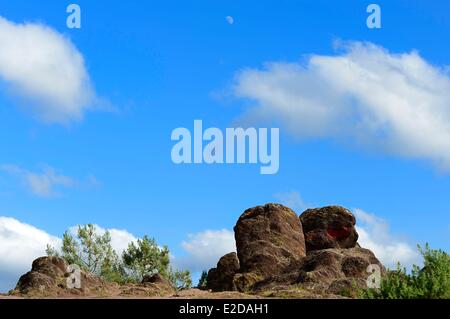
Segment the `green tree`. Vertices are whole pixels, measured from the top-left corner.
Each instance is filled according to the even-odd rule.
[[[51,256],[59,256],[63,258],[70,264],[77,264],[83,270],[104,278],[106,280],[120,282],[124,280],[125,272],[116,253],[111,245],[111,237],[108,231],[101,235],[99,235],[95,226],[90,224],[78,227],[76,235],[72,235],[70,232],[66,231],[63,236],[61,251],[59,254],[54,247],[47,246],[47,254]]]
[[[198,287],[199,288],[205,288],[207,285],[207,278],[208,274],[207,271],[203,270],[201,276],[199,280]]]
[[[424,250],[419,245],[419,250],[424,258],[424,267],[420,270],[417,268],[413,278],[415,286],[419,289],[421,295],[425,298],[437,299],[443,298],[450,299],[450,256],[442,250],[431,250],[428,244],[427,244]]]
[[[89,225],[79,226],[75,235],[68,231],[63,234],[62,247],[58,250],[48,244],[46,252],[50,256],[58,256],[63,258],[70,264],[77,264],[82,269],[109,281],[121,283],[132,282],[141,282],[145,275],[158,273],[167,279],[178,289],[186,289],[192,287],[192,280],[189,271],[174,271],[170,266],[170,254],[167,246],[162,247],[158,246],[155,240],[145,236],[135,243],[131,242],[120,258],[111,246],[111,237],[109,231],[99,235],[94,225],[88,224]]]
[[[183,271],[170,269],[168,279],[177,290],[183,290],[188,289],[192,287],[192,282],[191,275],[189,270],[185,270]]]
[[[362,291],[362,296],[366,298],[377,299],[437,299],[450,298],[450,256],[442,250],[432,250],[427,243],[424,250],[418,245],[419,250],[423,257],[425,265],[421,268],[415,265],[409,274],[404,267],[403,269],[399,263],[396,271],[390,271],[382,281],[380,289],[369,289]]]
[[[129,274],[135,281],[140,282],[145,275],[158,273],[167,278],[169,275],[169,266],[170,262],[169,255],[169,251],[167,246],[159,247],[154,239],[149,238],[148,236],[144,236],[143,238],[138,240],[136,244],[132,242],[129,244],[127,249],[123,252],[122,257],[123,262]]]

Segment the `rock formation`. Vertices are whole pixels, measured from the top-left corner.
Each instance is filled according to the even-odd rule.
[[[340,206],[332,206],[307,210],[299,216],[289,208],[278,204],[268,204],[248,209],[241,215],[234,228],[237,251],[225,255],[217,262],[217,267],[209,270],[207,277],[207,290],[192,289],[182,292],[177,292],[168,281],[158,274],[145,276],[140,284],[119,284],[107,282],[91,274],[81,271],[81,287],[71,289],[68,284],[72,274],[66,261],[57,257],[43,257],[35,260],[32,265],[32,269],[20,278],[16,287],[9,295],[21,297],[97,297],[132,298],[167,297],[238,298],[261,297],[310,298],[329,298],[356,297],[359,289],[367,287],[368,267],[379,269],[382,276],[385,272],[384,267],[370,250],[362,248],[357,243],[358,235],[355,229],[356,219],[350,211]]]
[[[354,288],[364,288],[367,286],[366,281],[369,274],[368,269],[369,265],[375,265],[379,267],[381,272],[384,272],[384,267],[370,250],[362,248],[357,247],[346,249],[332,249],[318,250],[310,253],[304,260],[300,270],[305,276],[301,279],[303,283],[310,284],[323,284],[328,293],[340,294],[347,293]]]
[[[52,289],[53,287],[57,287],[59,281],[63,281],[65,277],[66,271],[68,266],[67,262],[63,259],[55,257],[43,257],[35,260],[32,264],[32,269],[28,272],[19,278],[16,289],[22,293],[26,293],[31,290],[35,289],[39,290],[48,289]]]
[[[119,285],[115,283],[107,282],[92,274],[80,270],[79,274],[80,278],[79,283],[80,287],[69,285],[72,273],[68,264],[64,259],[57,257],[42,257],[35,260],[32,265],[32,269],[21,277],[11,295],[15,296],[30,297],[48,297],[52,298],[61,297],[125,297],[129,296],[138,297],[165,296],[170,296],[174,294],[175,290],[168,281],[158,275],[145,277],[142,284],[133,284]]]
[[[69,266],[64,259],[57,257],[42,257],[35,260],[32,264],[32,270],[21,276],[14,291],[15,295],[47,296],[51,296],[55,297],[59,296],[78,295],[87,295],[95,294],[99,291],[109,288],[110,284],[95,276],[80,270],[80,288],[74,289],[68,287],[68,282],[71,274]]]
[[[376,265],[384,273],[384,267],[370,250],[359,247],[357,243],[358,235],[355,229],[356,219],[350,211],[340,206],[332,206],[306,210],[299,218],[290,208],[277,204],[269,204],[246,210],[239,219],[234,229],[237,249],[237,259],[234,253],[228,254],[221,258],[217,267],[210,270],[207,280],[208,288],[214,291],[228,291],[233,290],[260,294],[272,290],[279,290],[299,289],[323,296],[332,296],[339,295],[354,296],[356,290],[365,287],[368,274],[367,270],[369,265]]]
[[[282,272],[290,262],[300,259],[306,255],[305,243],[302,228],[297,216],[292,210],[284,206],[275,204],[268,204],[264,206],[259,206],[246,210],[241,216],[234,227],[237,251],[240,264],[240,269],[242,273],[249,272],[254,272],[261,275],[268,275]]]
[[[213,268],[209,270],[207,278],[208,288],[216,291],[231,291],[235,290],[233,286],[233,280],[240,267],[237,255],[233,252],[226,255],[221,258],[218,263],[216,268]]]
[[[309,209],[300,215],[300,219],[305,237],[306,248],[308,252],[310,251],[331,248],[354,248],[358,239],[358,235],[355,229],[356,220],[353,214],[348,210],[339,206],[329,206],[315,209]]]

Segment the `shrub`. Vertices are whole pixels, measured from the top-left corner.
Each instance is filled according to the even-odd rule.
[[[417,299],[421,298],[430,299],[435,299],[450,298],[450,256],[442,250],[431,250],[428,243],[423,250],[419,245],[418,248],[424,259],[424,268],[414,265],[410,274],[399,263],[396,271],[389,271],[385,278],[381,281],[381,285],[380,289],[367,289],[362,292],[362,297],[374,299]]]
[[[132,242],[122,254],[122,259],[125,266],[129,272],[129,274],[134,280],[138,282],[142,281],[143,277],[148,274],[154,274],[158,273],[167,278],[169,274],[169,252],[168,247],[159,247],[154,239],[150,239],[147,235],[138,240],[136,244]]]
[[[190,272],[187,270],[182,271],[170,269],[168,279],[177,290],[181,290],[188,289],[192,287],[192,281]]]
[[[201,275],[200,280],[199,278],[198,288],[205,288],[207,285],[207,275],[208,275],[207,271],[204,270]]]

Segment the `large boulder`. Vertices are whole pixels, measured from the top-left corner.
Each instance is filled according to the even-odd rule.
[[[20,294],[47,296],[56,296],[68,294],[74,294],[78,295],[83,294],[88,294],[103,290],[108,285],[105,281],[92,274],[79,270],[80,280],[80,288],[73,288],[68,284],[71,278],[70,276],[74,273],[66,261],[61,257],[40,257],[32,262],[32,270],[21,276],[14,291]]]
[[[303,231],[305,236],[306,250],[311,251],[333,248],[352,248],[357,246],[358,234],[355,229],[356,220],[353,214],[345,208],[338,206],[330,206],[321,208],[309,209],[300,215],[300,220],[303,227]]]
[[[208,273],[207,280],[207,288],[216,291],[230,291],[234,290],[233,283],[233,279],[236,274],[239,270],[239,261],[235,252],[232,252],[222,257],[219,261],[216,268],[212,268]]]
[[[42,257],[33,261],[31,270],[19,278],[19,280],[16,286],[16,290],[22,293],[27,293],[34,290],[41,292],[50,290],[63,285],[68,265],[64,259],[57,257]]]
[[[280,274],[292,263],[300,260],[306,253],[305,242],[301,223],[296,213],[289,208],[278,204],[268,204],[248,209],[241,215],[234,229],[237,249],[237,253],[240,265],[239,273],[242,274],[236,278],[236,282],[240,287],[247,286],[262,278],[276,274]]]

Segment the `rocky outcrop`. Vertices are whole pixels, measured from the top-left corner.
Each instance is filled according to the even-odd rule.
[[[133,284],[129,283],[120,285],[115,283],[106,282],[96,276],[81,271],[81,288],[69,288],[67,284],[71,274],[70,272],[71,268],[64,259],[56,257],[41,257],[33,262],[32,269],[20,278],[15,289],[7,294],[0,294],[0,299],[35,298],[116,298],[191,298],[218,299],[240,299],[255,298],[254,295],[245,294],[237,292],[226,292],[212,293],[208,291],[193,289],[178,291],[174,289],[170,282],[162,276],[158,274],[145,276],[140,284]],[[228,257],[224,261],[233,259]],[[223,267],[225,263],[221,263],[220,267]],[[234,252],[235,260],[237,260],[236,254]]]
[[[258,206],[247,210],[242,214],[234,227],[237,251],[240,265],[240,273],[254,273],[263,276],[280,273],[291,263],[299,260],[305,256],[306,252],[302,226],[295,212],[287,207],[277,204],[268,204],[264,206]]]
[[[21,276],[15,288],[10,294],[10,296],[47,298],[66,297],[70,298],[75,297],[127,297],[131,296],[138,297],[164,297],[173,295],[175,291],[170,282],[158,275],[144,277],[142,284],[133,284],[119,285],[115,283],[107,282],[94,275],[70,266],[64,259],[57,257],[42,257],[35,260],[32,264],[32,270]],[[74,279],[75,274],[80,279]]]
[[[241,215],[234,227],[237,253],[230,253],[224,256],[218,261],[217,266],[209,271],[207,277],[207,290],[189,290],[182,293],[176,291],[164,277],[157,274],[145,276],[141,283],[120,285],[108,282],[83,271],[79,271],[81,287],[70,288],[69,280],[74,276],[66,260],[56,257],[43,257],[34,261],[31,270],[20,278],[15,289],[10,295],[22,297],[102,297],[137,298],[195,296],[210,298],[217,296],[246,298],[251,296],[266,297],[301,298],[327,298],[356,297],[359,289],[366,287],[370,269],[378,268],[383,276],[385,272],[385,268],[371,251],[360,247],[357,242],[358,235],[355,229],[356,219],[350,211],[340,206],[332,206],[307,210],[299,216],[288,207],[277,204],[269,204],[248,209]]]
[[[233,280],[235,276],[239,269],[239,261],[235,252],[226,255],[221,258],[218,263],[216,268],[213,268],[209,270],[207,278],[208,287],[214,291],[231,291],[235,290],[233,286]]]
[[[310,253],[297,265],[284,274],[267,278],[253,287],[257,291],[265,291],[281,287],[285,287],[293,285],[300,285],[301,287],[317,293],[340,294],[347,294],[352,290],[356,290],[365,287],[368,274],[368,265],[378,266],[382,275],[385,271],[383,266],[370,250],[357,247],[348,249],[333,249],[317,250]]]
[[[379,267],[381,274],[384,274],[385,270],[383,266],[371,251],[363,248],[356,247],[347,249],[333,249],[317,250],[310,253],[303,259],[299,269],[300,271],[299,282],[311,287],[317,287],[330,293],[340,294],[345,293],[349,290],[364,288],[368,275],[369,277],[368,269],[369,265],[375,265]]]
[[[311,251],[332,248],[351,248],[355,247],[358,239],[358,235],[355,229],[356,220],[353,214],[348,210],[339,206],[330,206],[326,207],[306,210],[300,217],[301,222],[303,227],[303,231],[305,235],[305,241],[307,252]]]
[[[358,235],[355,229],[356,219],[350,211],[340,206],[331,206],[306,210],[299,218],[291,209],[274,203],[248,209],[240,217],[234,229],[237,249],[237,256],[231,253],[221,258],[217,267],[210,270],[207,282],[208,288],[217,291],[225,291],[236,290],[242,292],[251,292],[261,295],[270,292],[270,296],[287,295],[307,296],[311,297],[322,296],[330,297],[342,295],[355,298],[357,290],[366,287],[369,264],[379,268],[382,275],[385,271],[384,267],[371,251],[360,247],[357,243]]]
[[[53,289],[63,284],[68,265],[64,259],[56,257],[42,257],[33,261],[31,270],[19,278],[16,288],[20,293],[27,293],[33,290],[44,291]]]
[[[20,278],[12,294],[42,297],[52,297],[76,295],[76,296],[85,295],[85,296],[94,295],[101,291],[107,290],[112,285],[91,274],[78,270],[79,280],[74,281],[73,277],[74,271],[63,258],[56,257],[42,257],[35,260],[32,264],[32,269]]]

